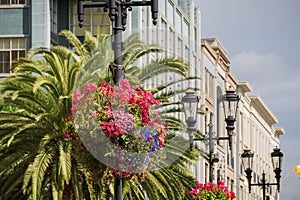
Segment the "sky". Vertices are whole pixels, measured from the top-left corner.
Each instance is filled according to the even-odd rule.
[[[300,163],[300,80],[300,11],[300,0],[250,0],[246,1],[240,0],[195,0],[201,11],[201,32],[203,38],[208,37],[216,37],[227,51],[231,62],[231,70],[235,76],[240,81],[248,81],[253,90],[250,94],[254,94],[260,96],[272,112],[278,119],[278,124],[273,125],[276,127],[283,127],[286,134],[280,137],[281,143],[280,147],[284,155],[283,172],[281,182],[280,200],[300,200],[300,175],[294,174],[294,167]]]

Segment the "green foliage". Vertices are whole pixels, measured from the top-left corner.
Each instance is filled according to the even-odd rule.
[[[68,39],[74,51],[62,46],[55,46],[50,49],[38,48],[30,50],[27,58],[21,59],[12,66],[13,74],[0,82],[0,93],[3,98],[0,107],[0,199],[104,199],[112,195],[113,191],[112,187],[113,183],[106,185],[105,180],[101,179],[106,172],[106,167],[89,154],[79,154],[84,144],[71,132],[72,138],[63,137],[74,124],[66,119],[70,114],[72,92],[89,80],[106,81],[110,80],[109,64],[113,59],[110,37],[99,32],[96,38],[86,31],[83,43],[71,32],[66,30],[59,33]],[[134,84],[142,84],[162,74],[171,72],[177,74],[179,78],[169,83],[148,89],[154,93],[154,97],[162,102],[158,110],[165,123],[169,124],[169,130],[181,130],[184,124],[174,116],[170,115],[181,111],[178,101],[170,101],[170,99],[183,92],[182,90],[172,91],[166,90],[173,84],[191,79],[187,75],[188,65],[180,59],[172,58],[163,58],[155,60],[141,67],[133,65],[138,59],[150,53],[162,52],[159,47],[141,42],[138,35],[131,35],[125,42],[125,49],[123,53],[123,62],[126,69],[126,77]],[[135,175],[133,180],[124,180],[123,194],[124,198],[131,199],[179,199],[190,198],[188,191],[194,186],[194,180],[187,165],[193,163],[197,158],[197,151],[190,152],[183,149],[182,140],[175,140],[170,133],[169,140],[173,142],[166,145],[173,150],[169,153],[180,158],[172,164],[163,166],[159,170],[147,173],[142,176]]]

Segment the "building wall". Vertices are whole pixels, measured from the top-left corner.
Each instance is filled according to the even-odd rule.
[[[171,57],[175,56],[183,59],[190,64],[191,68],[190,69],[189,74],[195,76],[200,77],[200,60],[201,56],[200,51],[200,40],[201,36],[200,25],[200,13],[199,9],[194,9],[194,4],[192,0],[187,1],[190,6],[189,15],[185,13],[181,6],[176,3],[179,1],[167,0],[162,0],[158,2],[159,4],[159,12],[158,23],[155,27],[152,23],[151,12],[151,7],[134,7],[132,12],[128,12],[129,20],[124,36],[128,35],[134,32],[140,33],[142,40],[149,44],[157,44],[163,49],[163,53],[161,54],[150,55],[140,62],[148,62],[154,58],[167,56]],[[157,82],[162,83],[166,80],[172,81],[176,78],[173,74],[169,74],[154,81]],[[200,81],[193,81],[187,86],[200,88]],[[182,87],[188,87],[186,86],[179,86]],[[154,84],[154,82],[150,83]]]
[[[227,135],[225,130],[226,124],[224,121],[223,107],[220,103],[220,97],[225,93],[225,89],[230,86],[236,89],[241,98],[239,105],[239,112],[237,117],[235,133],[233,137],[233,146],[231,152],[228,148],[228,141],[217,142],[213,152],[219,155],[219,162],[214,164],[214,183],[219,179],[225,181],[230,190],[236,191],[237,199],[249,200],[254,199],[262,199],[262,191],[260,187],[252,188],[252,193],[248,194],[248,184],[245,175],[240,156],[244,148],[249,147],[255,152],[253,174],[253,182],[257,183],[261,178],[262,173],[265,172],[267,180],[271,182],[276,182],[271,160],[271,153],[276,146],[280,146],[279,136],[285,132],[282,128],[273,127],[279,122],[269,109],[264,103],[260,97],[246,94],[252,90],[250,86],[247,82],[239,82],[230,71],[230,62],[227,56],[227,52],[216,38],[206,38],[202,40],[202,59],[201,66],[203,90],[201,104],[207,108],[207,112],[212,112],[214,128],[213,132],[214,136],[219,136],[223,137]],[[207,181],[207,174],[208,158],[204,156],[200,159],[201,164],[199,169],[194,169],[202,171],[200,178],[201,183]],[[276,187],[271,187],[267,189],[267,195],[272,199],[276,199],[277,196]],[[201,130],[207,134],[207,122],[200,120],[201,126]],[[197,145],[201,151],[208,152],[208,147],[202,143]]]
[[[226,128],[226,124],[224,120],[224,111],[222,102],[222,98],[225,93],[225,90],[230,86],[236,89],[236,86],[232,80],[228,77],[229,67],[230,62],[227,56],[227,51],[223,47],[221,43],[215,38],[203,38],[201,42],[202,46],[202,66],[203,98],[203,102],[201,102],[207,111],[206,115],[213,114],[212,122],[214,126],[213,127],[213,136],[214,138],[227,136]],[[214,170],[214,177],[213,181],[222,180],[230,187],[235,178],[231,152],[228,149],[228,141],[218,141],[214,140],[214,144],[213,153],[219,157],[219,162],[213,164]],[[206,133],[206,137],[210,136],[207,132],[208,121],[201,126],[204,133]],[[207,159],[203,159],[202,166],[199,170],[203,169],[207,165],[209,165],[209,161]],[[208,152],[209,148],[208,146],[204,147],[204,151]],[[208,180],[201,180],[201,182],[205,182]],[[204,123],[201,120],[200,123]],[[234,147],[232,151],[235,151]]]
[[[241,161],[240,155],[246,147],[250,148],[254,153],[253,164],[252,183],[259,183],[262,177],[262,173],[265,172],[267,181],[268,182],[276,183],[275,175],[273,169],[271,158],[271,153],[275,147],[280,147],[279,135],[284,134],[284,129],[274,127],[278,122],[277,118],[272,113],[260,97],[246,94],[252,90],[248,82],[239,82],[238,85],[240,91],[241,97],[239,116],[237,123],[238,128],[236,144],[238,150],[235,156],[240,159],[237,163],[236,174],[238,195],[246,199],[262,199],[262,189],[256,186],[251,188],[251,194],[248,193],[248,184]],[[267,188],[266,195],[270,197],[270,199],[277,199],[277,188],[274,186]]]

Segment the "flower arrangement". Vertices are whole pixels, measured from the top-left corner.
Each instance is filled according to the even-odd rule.
[[[152,110],[152,107],[160,104],[160,101],[154,99],[151,92],[142,90],[139,86],[131,87],[127,79],[122,79],[119,86],[113,86],[106,82],[102,82],[100,86],[93,84],[85,84],[83,90],[78,90],[74,91],[74,97],[72,100],[72,106],[71,111],[73,115],[81,117],[84,115],[89,115],[84,119],[91,118],[96,119],[98,132],[93,133],[93,138],[88,141],[92,142],[101,136],[106,138],[107,143],[110,143],[105,150],[107,152],[101,152],[112,161],[112,165],[111,173],[116,176],[127,177],[131,177],[133,173],[142,173],[152,167],[154,167],[155,160],[158,160],[159,156],[158,150],[164,147],[164,140],[166,136],[166,131],[165,126],[159,118],[158,113]]]
[[[194,200],[222,200],[235,199],[236,197],[234,192],[233,191],[229,191],[222,181],[218,181],[218,183],[217,184],[209,182],[205,184],[200,183],[196,184],[196,188],[195,188],[189,192],[193,197]]]

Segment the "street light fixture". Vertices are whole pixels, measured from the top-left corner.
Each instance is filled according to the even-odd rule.
[[[185,96],[183,96],[182,101],[183,107],[184,109],[186,122],[188,127],[187,130],[189,134],[190,146],[190,148],[192,148],[193,142],[193,131],[196,130],[195,125],[197,121],[197,110],[200,98],[200,97],[195,95],[195,93],[192,89],[188,89]]]
[[[278,192],[280,192],[280,181],[282,168],[282,164],[283,154],[278,147],[276,147],[271,154],[275,175],[276,181],[276,183],[266,183],[265,172],[262,173],[262,178],[261,183],[251,183],[252,175],[252,171],[253,157],[254,155],[249,148],[244,149],[244,151],[241,156],[242,160],[242,163],[245,170],[246,176],[248,181],[249,193],[251,193],[251,187],[254,186],[262,186],[263,192],[263,200],[266,200],[266,186],[269,186],[276,185],[277,187]]]
[[[227,125],[226,128],[228,132],[228,135],[233,135],[233,131],[235,128],[234,124],[236,120],[237,113],[238,107],[239,97],[236,93],[233,87],[229,87],[226,91],[225,95],[223,97],[223,103],[225,120]]]
[[[103,7],[106,13],[108,10],[108,14],[112,23],[113,34],[112,35],[112,46],[114,53],[114,62],[110,64],[110,69],[112,73],[112,78],[115,84],[119,86],[119,81],[124,78],[124,68],[122,64],[122,52],[123,48],[122,35],[122,31],[126,29],[127,11],[131,11],[132,7],[141,6],[150,6],[152,15],[153,24],[156,25],[158,16],[158,0],[145,0],[141,1],[121,0],[107,0],[100,2],[86,1],[82,0],[78,0],[77,4],[78,8],[78,17],[79,27],[83,27],[84,17],[84,9],[87,8]]]
[[[186,95],[182,99],[182,103],[184,108],[185,114],[186,122],[188,126],[188,130],[190,141],[190,148],[192,151],[193,145],[193,141],[201,140],[202,141],[209,141],[209,181],[212,182],[213,180],[213,164],[219,160],[215,156],[213,151],[214,149],[214,145],[213,141],[225,140],[229,140],[229,148],[232,149],[232,139],[233,131],[235,128],[234,124],[236,120],[236,116],[238,107],[239,97],[233,89],[229,87],[226,92],[222,99],[223,103],[224,110],[225,116],[225,120],[227,124],[226,129],[227,129],[228,137],[219,137],[213,138],[213,132],[212,113],[210,113],[210,123],[208,124],[209,130],[208,137],[198,138],[194,138],[193,132],[195,129],[195,125],[197,121],[197,110],[200,97],[196,96],[194,91],[190,89],[186,90]]]

